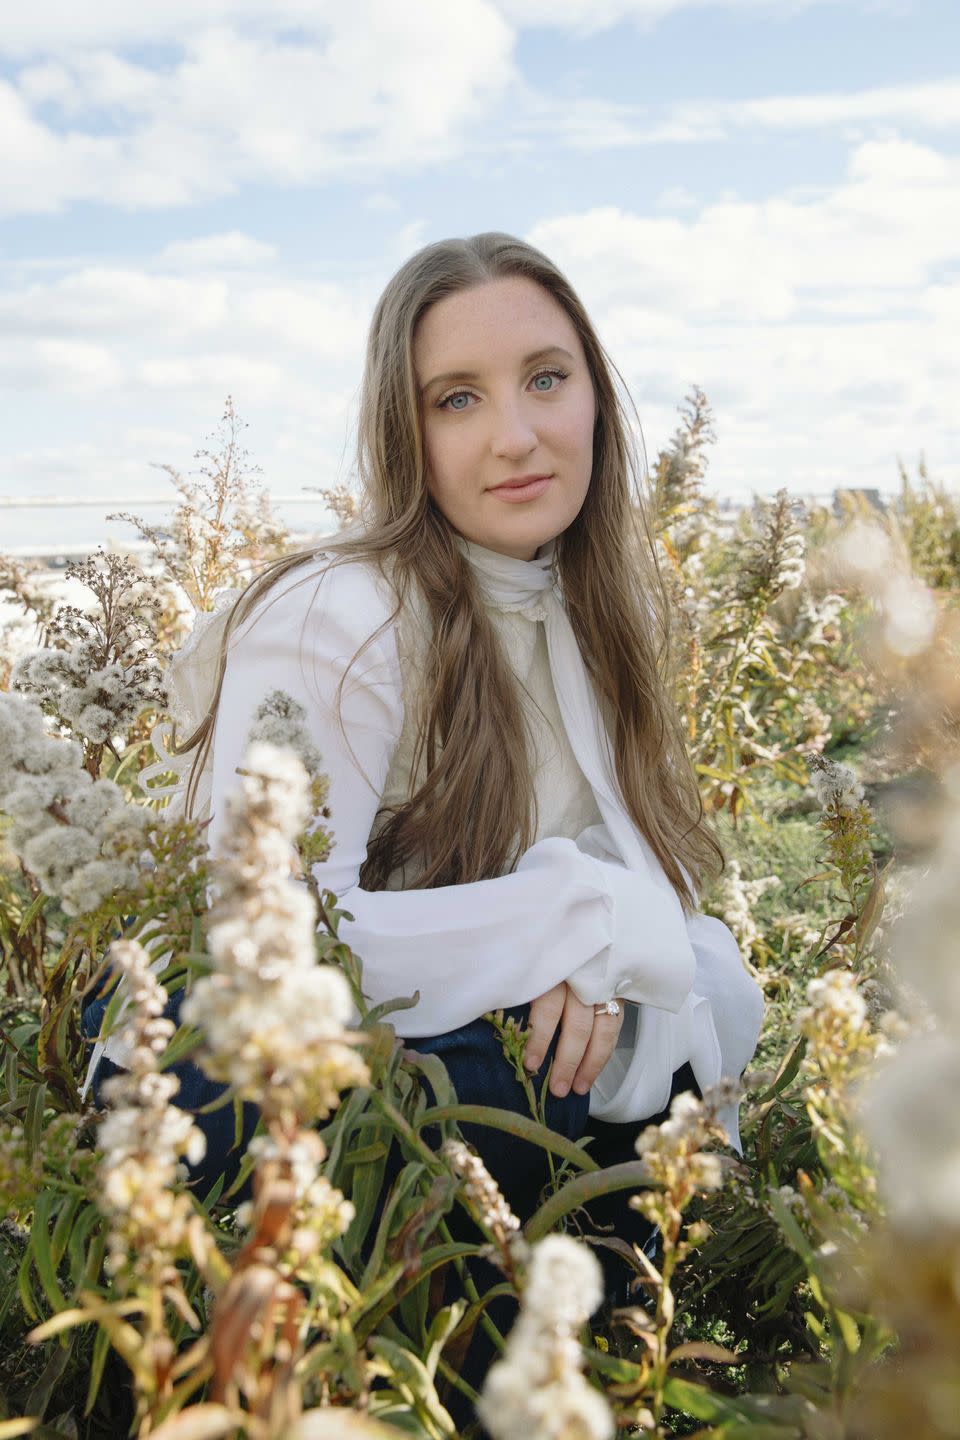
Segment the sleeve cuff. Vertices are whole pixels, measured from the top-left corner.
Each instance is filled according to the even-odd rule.
[[[679,1012],[693,985],[696,975],[696,958],[688,934],[682,907],[676,895],[645,884],[643,876],[623,866],[587,857],[596,865],[608,907],[610,938],[608,946],[568,976],[568,982],[580,1002],[593,1005],[614,997],[652,1005],[674,1013]]]

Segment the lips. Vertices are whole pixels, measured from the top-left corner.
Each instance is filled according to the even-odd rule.
[[[522,503],[535,500],[545,493],[553,481],[550,475],[523,481],[512,481],[492,488],[491,493],[506,503]]]
[[[537,481],[553,478],[547,474],[532,474],[504,482],[491,488],[495,490],[514,489],[523,488]]]

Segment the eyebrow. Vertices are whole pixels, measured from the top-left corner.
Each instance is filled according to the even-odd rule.
[[[444,372],[434,377],[420,388],[420,395],[424,395],[433,387],[451,381],[475,381],[481,378],[478,373],[464,370]],[[548,355],[557,354],[567,357],[572,363],[576,358],[567,350],[559,345],[549,345],[532,352],[523,358],[520,366],[525,367],[529,364]]]

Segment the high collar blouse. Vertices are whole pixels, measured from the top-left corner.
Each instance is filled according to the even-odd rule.
[[[542,601],[534,597],[521,604],[485,603],[485,608],[516,682],[526,722],[536,810],[535,842],[550,836],[572,838],[603,820],[594,793],[575,758],[558,705],[548,657]],[[409,601],[397,621],[398,658],[402,683],[403,723],[390,763],[381,802],[384,807],[405,803],[424,779],[423,761],[414,775],[413,764],[420,722],[430,631],[426,607],[418,589],[411,587]],[[388,879],[386,889],[401,889],[412,884],[416,871],[398,869]]]
[[[621,861],[564,732],[548,665],[542,616],[535,601],[519,610],[486,606],[520,686],[533,737],[533,773],[539,813],[536,838],[510,873],[457,885],[409,890],[410,878],[393,876],[382,891],[363,890],[358,878],[381,807],[408,796],[429,627],[415,590],[396,619],[394,589],[374,564],[356,560],[328,565],[330,557],[322,552],[290,573],[259,601],[231,637],[211,749],[200,789],[201,811],[209,816],[208,844],[215,857],[223,835],[225,794],[235,787],[255,709],[270,691],[281,688],[302,704],[329,783],[327,805],[335,844],[315,875],[353,918],[341,920],[339,934],[361,960],[364,992],[371,1004],[416,996],[413,1006],[392,1013],[397,1031],[415,1047],[416,1037],[450,1031],[491,1011],[528,1002],[563,980],[588,1005],[617,996],[630,1004],[617,1048],[590,1090],[590,1114],[611,1121],[640,1122],[666,1107],[674,1071],[688,1060],[701,1090],[725,1076],[739,1078],[755,1050],[763,1015],[763,994],[725,923],[699,912],[685,916],[672,890],[653,900]],[[738,1105],[732,1103],[718,1113],[735,1149],[740,1150]],[[348,669],[338,716],[337,686]]]

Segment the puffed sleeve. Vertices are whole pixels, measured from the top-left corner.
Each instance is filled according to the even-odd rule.
[[[673,1073],[688,1060],[702,1092],[722,1078],[739,1079],[756,1048],[763,1017],[763,997],[759,985],[744,971],[734,937],[723,927],[727,934],[699,932],[695,943],[698,965],[698,979],[678,1013],[643,1004],[637,1006],[632,1031],[621,1032],[621,1042],[591,1088],[590,1114],[604,1120],[620,1122],[641,1121],[667,1107]],[[727,1131],[732,1146],[742,1154],[739,1126],[739,1103],[733,1102],[718,1109],[718,1119]],[[693,921],[712,920],[710,916],[695,916]]]
[[[725,1077],[739,1079],[755,1052],[764,1018],[763,990],[746,965],[735,937],[724,921],[699,911],[684,916],[685,932],[696,964],[692,980],[680,1006],[667,1008],[657,1003],[641,1002],[623,1026],[618,1046],[591,1089],[590,1113],[600,1119],[623,1122],[640,1121],[663,1110],[668,1101],[673,1073],[688,1060],[701,1091]],[[619,870],[621,881],[629,890],[634,874],[615,860],[612,844],[603,838],[603,827],[592,827],[577,839],[595,854],[605,856],[605,864]],[[717,1112],[734,1148],[742,1153],[739,1129],[739,1105],[732,1103]],[[619,992],[632,999],[632,985],[622,980]]]
[[[212,750],[210,849],[215,855],[222,830],[225,794],[234,786],[255,709],[270,690],[283,688],[303,705],[330,784],[328,802],[335,845],[327,860],[315,868],[316,878],[354,918],[342,921],[340,934],[362,961],[364,991],[372,1004],[420,992],[417,1004],[396,1014],[405,1038],[452,1030],[493,1009],[526,1003],[591,961],[624,963],[620,950],[636,953],[636,939],[617,925],[620,876],[565,837],[546,837],[530,847],[510,874],[465,884],[420,890],[367,891],[359,885],[359,874],[403,720],[402,684],[395,626],[388,623],[351,666],[343,688],[342,731],[336,715],[336,689],[355,652],[391,616],[393,597],[379,573],[365,562],[353,562],[292,574],[292,583],[266,596],[236,631],[228,654]],[[654,964],[646,975],[634,962],[636,998],[680,1005],[682,997]]]

